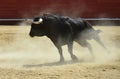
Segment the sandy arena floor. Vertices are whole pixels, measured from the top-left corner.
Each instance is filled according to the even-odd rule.
[[[67,50],[67,46],[63,46],[64,52],[65,62],[63,63],[59,63],[59,55],[57,50],[50,40],[46,37],[40,37],[30,38],[28,34],[31,27],[27,26],[3,26],[5,27],[0,26],[0,79],[120,79],[120,27],[112,26],[114,27],[106,26],[101,26],[103,27],[97,26],[93,28],[102,30],[102,33],[100,33],[101,40],[103,41],[109,52],[109,53],[105,50],[97,43],[93,40],[89,40],[89,43],[92,45],[94,53],[95,58],[94,61],[91,55],[87,49],[82,47],[76,43],[74,43],[74,54],[78,57],[79,61],[75,62],[72,61],[69,54]]]

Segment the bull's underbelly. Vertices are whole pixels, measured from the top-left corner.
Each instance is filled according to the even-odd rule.
[[[58,42],[60,45],[65,45],[69,43],[70,41],[70,39],[68,38],[60,38],[59,37]]]
[[[69,35],[61,35],[63,36],[59,36],[59,38],[57,40],[60,45],[65,45],[71,42],[72,41],[72,37]]]

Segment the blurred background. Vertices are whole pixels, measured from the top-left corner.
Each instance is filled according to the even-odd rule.
[[[120,0],[1,0],[0,3],[0,24],[18,24],[15,22],[23,21],[23,19],[28,18],[34,18],[35,16],[39,16],[43,14],[44,13],[48,13],[59,14],[69,16],[73,18],[80,18],[78,17],[85,18],[112,18],[117,19],[115,18],[120,18]],[[87,20],[94,24],[101,24],[98,21],[94,20],[94,23],[93,20]],[[119,25],[120,24],[119,19],[115,21],[113,19],[112,22],[113,22],[117,25]],[[111,25],[110,22],[104,22],[109,20],[101,20],[100,21],[105,23],[103,24],[107,24]],[[5,19],[4,21],[2,20]],[[10,20],[13,19],[12,21]],[[8,22],[5,22],[6,21]]]

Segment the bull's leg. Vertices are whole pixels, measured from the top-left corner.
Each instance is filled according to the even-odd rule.
[[[64,60],[63,54],[62,51],[62,47],[57,47],[59,52],[60,58],[60,62],[63,62]]]
[[[72,42],[68,44],[68,50],[73,61],[74,60],[79,60],[77,58],[73,53],[73,42]]]
[[[91,35],[92,35],[92,38],[102,47],[108,52],[109,52],[102,41],[101,40],[99,34],[101,31],[102,30],[94,30]]]
[[[83,47],[87,47],[91,54],[92,54],[93,58],[94,58],[92,46],[85,40],[74,40]]]
[[[54,45],[55,45],[58,50],[60,57],[60,62],[63,62],[64,61],[63,52],[62,54],[62,49],[61,45],[57,42],[55,40],[51,39],[52,40]]]
[[[107,53],[110,53],[109,49],[108,51],[104,44],[101,40],[99,36],[100,35],[95,35],[97,36],[93,37],[96,42],[102,47],[104,48],[104,51],[105,49]]]
[[[63,54],[62,51],[62,47],[60,45],[56,45],[55,43],[56,48],[57,47],[60,57],[60,62],[63,62],[64,60]]]

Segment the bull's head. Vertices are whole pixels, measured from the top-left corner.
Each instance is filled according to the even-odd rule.
[[[43,18],[39,17],[35,17],[37,18],[34,18],[31,25],[31,29],[29,34],[31,37],[38,36],[43,36],[44,34],[44,29]]]

